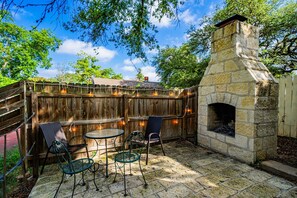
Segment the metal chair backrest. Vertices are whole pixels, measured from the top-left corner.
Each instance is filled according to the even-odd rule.
[[[67,148],[63,142],[58,141],[54,140],[52,144],[52,149],[54,152],[57,158],[59,167],[63,170],[63,165],[64,167],[67,163],[70,170],[70,171],[74,171],[74,169],[71,164],[72,159],[70,154]]]
[[[48,123],[39,125],[40,128],[43,134],[47,144],[48,148],[51,148],[53,142],[55,141],[59,141],[65,143],[63,144],[67,144],[67,140],[63,129],[60,123],[58,122],[50,122],[52,123]]]
[[[158,116],[149,116],[146,128],[145,135],[145,139],[148,140],[150,132],[151,133],[156,133],[160,134],[162,123],[162,117]],[[154,135],[150,138],[160,138],[158,137],[160,136]]]

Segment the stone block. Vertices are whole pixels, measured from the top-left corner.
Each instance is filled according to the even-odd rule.
[[[264,110],[267,109],[277,109],[278,102],[278,98],[274,97],[256,97],[256,99],[255,108],[258,109]]]
[[[215,92],[226,92],[227,85],[225,84],[219,84],[221,85],[216,85],[215,88]]]
[[[255,138],[254,141],[254,150],[252,151],[259,151],[263,149],[263,139],[261,138]]]
[[[232,76],[231,81],[233,83],[237,83],[237,82],[241,83],[246,82],[252,82],[256,81],[254,79],[247,70],[242,70],[238,71],[232,72]]]
[[[255,150],[254,146],[255,148],[255,139],[253,138],[249,138],[248,141],[248,150],[250,151],[254,151]]]
[[[217,29],[212,35],[212,41],[215,41],[219,39],[223,38],[223,29],[221,28],[219,29]]]
[[[238,22],[234,22],[232,23],[231,23],[227,25],[223,28],[222,27],[223,31],[223,36],[226,37],[230,36],[235,33],[239,33],[239,26]]]
[[[228,93],[225,93],[224,95],[224,99],[223,103],[230,104],[232,95]]]
[[[250,96],[255,96],[255,90],[256,84],[253,82],[249,82],[249,91],[248,92]]]
[[[233,145],[234,146],[236,146],[240,148],[248,149],[248,138],[244,136],[240,135],[236,133],[235,137],[234,138],[229,136],[226,137],[226,142]]]
[[[212,138],[215,138],[217,133],[212,131],[208,131],[207,129],[206,134],[206,135]]]
[[[207,125],[207,116],[199,115],[198,119],[198,123],[202,125]]]
[[[214,92],[215,92],[215,86],[204,86],[200,88],[200,95],[203,96],[210,94]]]
[[[277,156],[277,147],[273,147],[275,148],[270,148],[266,150],[267,156],[268,160],[269,159],[273,158]]]
[[[226,135],[225,135],[218,133],[217,132],[216,137],[217,139],[222,142],[226,142]]]
[[[248,110],[248,122],[251,123],[255,123],[255,119],[256,120],[254,116],[255,115],[255,111],[253,110]]]
[[[217,95],[218,94],[214,93],[210,95],[211,99],[209,103],[207,104],[217,103]]]
[[[237,134],[248,137],[252,138],[256,135],[254,133],[255,131],[255,127],[253,123],[249,123],[241,122],[236,121],[235,125],[235,129],[236,133]]]
[[[217,93],[216,96],[217,94],[216,99],[217,97],[217,102],[221,103],[225,102],[224,101],[225,94],[223,93]]]
[[[213,78],[214,77],[208,75],[204,76],[200,82],[199,86],[208,86],[213,84]]]
[[[247,83],[232,83],[228,85],[227,88],[227,92],[234,94],[241,95],[248,95],[249,88],[249,84]]]
[[[202,115],[203,116],[207,116],[207,109],[208,107],[207,106],[199,105],[198,108],[199,116]]]
[[[247,48],[253,49],[254,50],[258,50],[259,46],[259,39],[255,38],[249,38],[247,44]]]
[[[198,102],[199,105],[207,105],[206,98],[207,97],[203,96],[199,95]]]
[[[205,147],[210,148],[210,138],[206,136],[199,134],[198,135],[198,139],[197,137],[198,141],[198,145],[199,144]]]
[[[230,49],[223,50],[217,53],[217,62],[223,62],[223,61],[232,59],[236,57],[237,57],[237,56],[235,48],[228,48]]]
[[[238,107],[245,109],[255,109],[255,98],[250,96],[245,96],[247,97],[239,97],[238,100]]]
[[[235,71],[239,70],[239,69],[238,65],[233,61],[235,60],[229,60],[225,62],[224,66],[224,70],[227,72]]]
[[[219,62],[218,59],[218,54],[213,52],[211,54],[211,58],[209,64],[209,65],[214,64],[218,62]],[[208,67],[207,66],[205,74],[209,74],[208,73],[207,70],[208,72]]]
[[[231,48],[232,48],[233,43],[232,42],[231,36],[227,37],[225,37],[220,39],[213,42],[212,41],[213,50],[212,48],[213,52],[218,52],[218,53],[223,50],[225,50]]]
[[[208,72],[209,76],[211,74],[215,74],[224,72],[224,67],[223,65],[225,64],[221,63],[218,63],[210,65],[210,67]]]
[[[239,97],[236,95],[232,95],[231,97],[231,101],[230,105],[237,107],[238,99]]]
[[[277,146],[277,136],[269,136],[267,137],[263,137],[263,149],[265,149],[276,148]]]
[[[227,154],[228,152],[227,153],[228,148],[227,144],[218,140],[211,138],[210,142],[211,148],[215,150],[220,152],[221,153]]]
[[[212,77],[213,79],[213,84],[217,85],[220,84],[229,84],[231,81],[231,73],[221,73],[223,74],[218,74]]]
[[[247,37],[252,37],[256,38],[257,33],[258,29],[258,28],[252,25],[246,23],[240,22],[239,27],[239,31],[241,35],[242,36],[246,38]]]
[[[247,122],[248,122],[248,110],[244,110],[240,109],[237,108],[236,111],[236,121]]]
[[[257,124],[256,127],[256,131],[257,137],[261,137],[272,136],[276,134],[277,132],[277,123],[275,122],[276,123],[271,123]]]
[[[270,94],[269,95],[271,96],[278,97],[279,93],[279,84],[275,83],[271,84],[270,83],[271,89],[270,90]]]
[[[206,98],[206,103],[208,104],[212,104],[213,103],[211,95],[207,95]]]
[[[229,155],[238,159],[241,161],[248,163],[254,163],[256,159],[256,157],[254,153],[250,151],[240,148],[234,146],[230,146],[228,149],[228,153]]]
[[[267,158],[266,151],[264,150],[260,150],[256,152],[256,156],[258,161],[261,161],[266,159]]]

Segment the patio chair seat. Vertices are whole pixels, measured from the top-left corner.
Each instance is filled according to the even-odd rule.
[[[126,151],[128,152],[122,152],[115,155],[115,160],[116,162],[125,163],[132,163],[140,159],[141,155],[137,153]]]
[[[87,158],[81,158],[83,159],[74,160],[67,164],[63,165],[62,166],[61,168],[64,173],[70,175],[79,173],[84,171],[90,168],[91,168],[94,163],[93,159]]]

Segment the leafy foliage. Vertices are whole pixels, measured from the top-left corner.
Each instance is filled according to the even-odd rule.
[[[152,17],[160,21],[164,17],[174,18],[179,4],[183,3],[177,0],[156,1],[158,0],[142,0],[138,1],[126,0],[119,1],[109,0],[81,0],[75,13],[72,20],[64,25],[66,28],[72,31],[81,32],[81,38],[87,40],[93,41],[95,44],[104,41],[110,41],[114,43],[116,47],[121,46],[125,47],[130,56],[134,55],[141,58],[146,58],[144,48],[152,49],[158,47],[156,38],[155,37],[157,30],[156,26],[150,20]]]
[[[153,64],[156,68],[157,73],[161,77],[161,81],[164,86],[171,87],[188,87],[199,84],[199,83],[202,78],[209,61],[209,58],[206,58],[199,62],[197,61],[197,57],[192,53],[188,45],[186,44],[178,48],[172,48],[168,47],[159,51],[159,53],[154,59]]]
[[[3,21],[0,21],[0,52],[1,60],[0,58],[1,73],[3,77],[7,77],[14,80],[22,80],[37,75],[37,67],[44,68],[49,68],[51,65],[51,60],[48,56],[50,51],[55,51],[61,43],[52,33],[47,30],[43,29],[39,31],[37,30],[33,30],[29,31],[12,23]]]
[[[257,1],[251,0],[226,0],[223,8],[217,10],[213,17],[204,17],[201,23],[201,28],[196,30],[192,29],[190,32],[190,39],[189,44],[192,50],[198,54],[206,56],[209,54],[211,33],[215,30],[213,25],[235,14],[239,14],[248,18],[247,22],[260,28],[260,44],[259,42],[260,50],[259,56],[274,75],[282,75],[286,72],[290,72],[297,68],[297,22],[296,17],[297,5],[296,1],[286,0],[288,1],[275,0],[271,1],[267,0],[261,0]]]
[[[93,77],[97,77],[115,79],[122,79],[122,75],[120,74],[116,74],[111,68],[103,69],[98,65],[96,65],[97,60],[96,57],[91,56],[84,53],[79,54],[80,58],[71,66],[75,69],[74,73],[68,73],[60,75],[57,77],[58,81],[63,82],[85,83],[91,83],[91,78]]]

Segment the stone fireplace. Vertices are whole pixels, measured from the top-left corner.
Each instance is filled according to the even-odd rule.
[[[259,33],[258,28],[244,22],[244,17],[236,15],[218,24],[218,29],[213,33],[212,38],[211,60],[199,85],[198,110],[198,144],[248,163],[252,163],[272,157],[276,154],[277,135],[278,91],[278,84],[272,75],[265,66],[260,62],[258,57]]]

